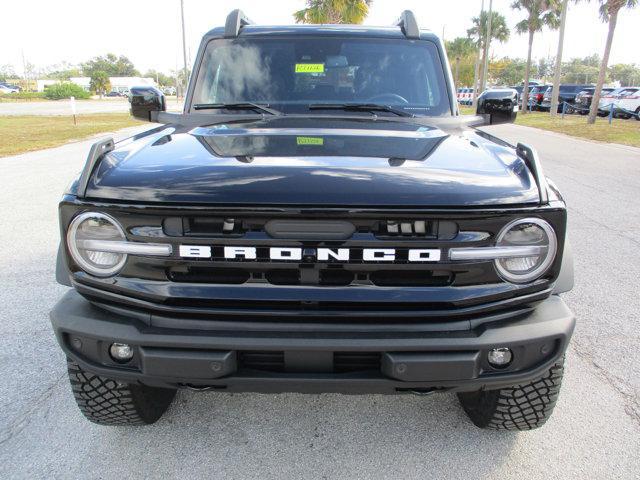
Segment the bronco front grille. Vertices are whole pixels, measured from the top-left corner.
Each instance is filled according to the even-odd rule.
[[[552,224],[560,239],[564,238],[566,212],[561,209],[544,209],[539,212],[523,211],[442,210],[429,213],[401,210],[301,210],[278,208],[258,210],[203,207],[145,207],[115,206],[99,209],[120,221],[129,241],[171,244],[171,256],[157,257],[130,254],[121,273],[112,278],[100,279],[89,276],[70,263],[74,281],[82,293],[104,302],[125,303],[140,310],[184,318],[277,319],[307,319],[312,322],[358,318],[368,322],[405,321],[430,321],[447,318],[469,318],[485,311],[509,308],[546,297],[560,267],[560,258],[546,276],[531,284],[517,285],[504,282],[496,272],[493,261],[450,261],[450,248],[492,246],[496,235],[509,222],[524,215],[539,215]],[[392,249],[397,253],[392,261],[363,259],[363,250]],[[439,251],[438,261],[412,262],[407,253],[416,249]],[[299,248],[303,253],[301,258],[275,260],[271,255],[271,248]],[[254,258],[226,258],[224,247],[253,248]],[[61,217],[64,229],[82,207],[75,204],[63,204]],[[180,246],[203,246],[208,252],[207,256],[184,257],[180,253]],[[342,249],[350,251],[349,259],[319,257],[319,251]],[[308,250],[316,253],[310,260],[306,258]]]

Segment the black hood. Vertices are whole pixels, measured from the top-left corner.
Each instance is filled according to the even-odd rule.
[[[131,202],[239,205],[354,206],[404,206],[408,207],[485,206],[533,204],[538,201],[537,187],[528,170],[512,149],[492,142],[471,131],[461,134],[447,134],[439,129],[406,122],[341,120],[323,118],[303,119],[277,118],[249,123],[222,124],[192,129],[173,125],[123,142],[101,162],[88,185],[87,197]]]

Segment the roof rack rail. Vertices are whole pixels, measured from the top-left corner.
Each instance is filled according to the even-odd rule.
[[[86,196],[86,192],[90,178],[99,162],[105,154],[115,149],[115,144],[113,138],[106,138],[96,142],[92,145],[78,182],[77,195],[78,198],[83,198]]]
[[[226,38],[230,38],[237,37],[242,27],[253,24],[253,22],[239,9],[235,9],[227,16],[224,35]]]
[[[535,149],[526,144],[518,143],[516,147],[516,152],[523,160],[533,175],[539,191],[540,205],[548,204],[548,198],[547,183],[538,154]]]
[[[419,39],[420,35],[419,29],[414,13],[410,10],[404,10],[401,14],[397,21],[396,21],[395,25],[400,27],[405,37],[412,39]]]

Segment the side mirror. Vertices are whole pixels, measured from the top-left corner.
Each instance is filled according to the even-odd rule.
[[[164,94],[155,87],[149,86],[143,86],[141,87],[134,87],[130,88],[129,101],[131,105],[130,112],[133,117],[145,121],[156,121],[157,113],[166,111],[166,103]]]
[[[487,115],[488,119],[487,124],[492,125],[506,123],[513,123],[516,119],[518,110],[517,91],[512,89],[496,89],[484,91],[478,98],[477,103],[477,109],[476,113],[479,115]]]

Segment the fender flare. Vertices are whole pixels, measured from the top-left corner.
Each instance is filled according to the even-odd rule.
[[[69,276],[70,272],[67,264],[66,257],[63,247],[62,242],[60,242],[57,254],[56,263],[56,280],[59,284],[71,287],[72,285]]]
[[[557,279],[552,294],[558,294],[568,292],[574,287],[574,266],[572,248],[571,244],[568,239],[565,241],[563,255],[560,273]]]

